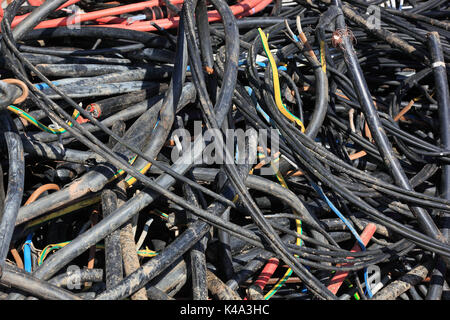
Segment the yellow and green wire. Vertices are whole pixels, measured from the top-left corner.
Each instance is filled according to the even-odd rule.
[[[274,286],[264,297],[265,300],[269,300],[284,284],[291,276],[293,272],[291,268],[289,268],[282,277]],[[284,188],[289,189],[287,184],[284,178],[280,172],[275,165],[279,161],[280,157],[279,157],[270,162],[270,164],[276,176],[280,183]],[[295,219],[296,227],[298,233],[302,235],[302,224],[300,219]],[[296,240],[296,245],[301,246],[303,241],[298,237]],[[262,153],[258,153],[259,158],[263,158],[266,156]],[[294,255],[297,257],[299,255]]]
[[[101,201],[101,195],[96,195],[96,196],[88,198],[67,206],[60,210],[54,212],[50,214],[29,222],[25,225],[24,229],[26,230],[30,228],[46,222],[65,215],[81,209],[95,204]]]
[[[37,120],[32,116],[23,110],[14,106],[10,105],[8,109],[20,117],[28,121],[35,126],[43,131],[50,133],[57,134],[61,134],[67,131],[62,128],[56,129],[50,128]],[[129,177],[126,181],[129,187],[136,182],[136,179],[133,177]],[[78,110],[75,110],[72,116],[75,122],[81,114]],[[151,165],[149,162],[145,167],[140,170],[141,174],[147,172]],[[112,179],[114,179],[120,176],[125,172],[121,169],[117,171],[117,172]],[[133,164],[136,159],[136,156],[129,160],[129,164]],[[68,122],[68,125],[73,126],[72,122]]]
[[[60,249],[64,247],[70,243],[72,241],[66,241],[68,242],[64,242],[55,244],[51,244],[45,247],[41,252],[38,259],[38,264],[40,267],[46,258],[52,251]],[[158,253],[158,252],[145,248],[147,249],[137,250],[137,254],[142,257],[153,257],[159,254]],[[106,247],[103,245],[96,245],[97,250],[98,249],[103,249]]]
[[[63,133],[67,131],[66,130],[62,128],[56,129],[51,128],[43,124],[37,120],[32,116],[25,111],[12,105],[11,105],[7,107],[7,109],[15,114],[31,123],[33,125],[45,132],[51,133],[54,134],[58,134],[58,135]],[[80,115],[80,113],[78,110],[74,110],[74,112],[72,116],[74,119],[75,122]],[[72,122],[68,122],[68,125],[73,126]]]
[[[21,109],[14,106],[10,105],[7,109],[29,122],[33,125],[45,132],[59,135],[67,131],[63,128],[55,129],[51,128],[43,124],[25,111]],[[137,180],[137,179],[133,177],[129,177],[125,181],[128,187],[132,186]],[[139,170],[143,175],[151,168],[151,163],[147,163],[143,168]],[[80,111],[76,110],[75,109],[72,116],[74,121],[76,121],[80,115]],[[114,176],[111,180],[112,180],[124,174],[124,170],[120,169]],[[136,156],[129,160],[129,163],[132,164],[136,160]],[[74,125],[69,120],[68,125],[72,127]]]
[[[348,288],[352,288],[353,286],[353,284],[347,279],[345,279],[346,284],[347,282]],[[356,293],[355,291],[354,296],[355,300],[359,300],[361,299],[357,291]]]
[[[158,215],[165,220],[168,220],[169,218],[169,216],[165,213],[157,209],[155,209],[150,212]]]
[[[264,297],[265,300],[269,300],[284,284],[290,277],[291,276],[293,272],[291,268],[289,268],[283,276],[275,285]]]
[[[30,222],[25,226],[25,230],[35,226],[65,215],[86,207],[93,205],[101,201],[101,195],[96,196],[92,197],[82,200],[71,205],[67,206],[60,210],[54,212],[50,214],[37,219]],[[120,176],[124,174],[125,170],[120,169],[116,173],[109,181],[110,182]],[[135,156],[128,161],[131,164],[133,164],[137,157]],[[132,177],[126,180],[127,182],[134,178]],[[142,174],[143,169],[141,169]]]
[[[276,63],[274,58],[272,54],[269,49],[268,38],[264,33],[261,28],[258,28],[264,50],[269,60],[269,62],[272,72],[274,91],[274,96],[277,107],[282,114],[291,121],[295,123],[300,127],[302,132],[305,132],[305,128],[303,122],[299,118],[294,115],[287,109],[286,105],[282,102],[280,85],[278,71]]]
[[[38,259],[38,265],[40,266],[48,255],[48,254],[54,250],[56,250],[60,249],[64,247],[71,242],[69,241],[65,242],[64,242],[56,244],[51,244],[45,247],[41,252]]]

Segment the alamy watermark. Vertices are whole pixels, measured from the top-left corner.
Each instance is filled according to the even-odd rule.
[[[72,5],[68,7],[63,9],[61,9],[71,14],[67,17],[67,21],[66,24],[68,29],[76,30],[80,30],[81,28],[81,14],[85,13],[81,8],[76,5]]]
[[[369,16],[367,20],[367,24],[370,29],[380,29],[381,27],[381,10],[379,6],[373,5],[369,5],[367,9],[367,13]]]
[[[67,267],[67,272],[68,276],[67,281],[67,289],[72,290],[80,290],[81,288],[81,268],[75,265],[71,265]]]
[[[171,161],[180,163],[199,166],[200,165],[220,165],[233,163],[239,165],[248,163],[253,166],[262,161],[266,164],[260,168],[260,175],[273,175],[274,171],[278,169],[279,145],[279,131],[275,129],[262,129],[257,131],[253,129],[244,130],[239,128],[237,129],[227,129],[223,131],[216,129],[204,129],[201,121],[194,121],[194,136],[186,129],[177,129],[172,132],[171,138],[174,142],[174,146],[171,154]],[[255,150],[249,150],[253,144]],[[254,153],[254,156],[248,156],[250,152]],[[258,151],[258,156],[256,156],[257,146],[259,146]]]

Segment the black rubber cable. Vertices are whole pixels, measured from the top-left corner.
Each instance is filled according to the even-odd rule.
[[[436,94],[439,108],[440,132],[442,149],[450,149],[450,96],[445,64],[438,32],[429,33],[428,39],[433,65],[434,77],[437,90]],[[446,270],[447,269],[441,258],[438,258],[436,265],[432,272],[430,284],[428,292],[426,296],[426,300],[438,300],[441,298]],[[450,200],[450,165],[443,165],[441,176],[441,196],[445,199]],[[441,229],[443,236],[449,239],[450,233],[450,225],[448,221],[450,217],[449,213],[442,213],[441,221]]]
[[[411,190],[409,182],[394,153],[381,124],[367,86],[358,63],[355,59],[354,51],[349,34],[344,34],[340,39],[345,49],[344,53],[351,76],[367,121],[370,129],[381,155],[383,156],[384,160],[397,184],[406,189]],[[412,206],[411,210],[416,216],[422,229],[429,235],[435,238],[445,242],[439,230],[427,212],[421,208]],[[342,12],[337,18],[337,28],[343,30],[347,29]],[[341,8],[340,0],[333,3]]]
[[[9,114],[4,110],[0,110],[0,116],[1,126],[3,130],[3,135],[7,145],[8,151],[9,168],[8,175],[8,185],[0,225],[0,268],[3,269],[10,246],[11,239],[13,234],[14,227],[22,199],[24,189],[25,171],[25,166],[23,154],[23,148],[22,141],[14,124]]]

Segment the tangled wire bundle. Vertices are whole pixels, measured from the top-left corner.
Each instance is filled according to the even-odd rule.
[[[449,300],[450,254],[450,104],[448,76],[450,53],[449,1],[441,0],[414,1],[268,0],[160,0],[156,1],[16,0],[2,3],[0,74],[1,171],[0,188],[0,299],[105,300],[314,300]]]

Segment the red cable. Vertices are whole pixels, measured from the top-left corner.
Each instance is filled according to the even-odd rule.
[[[32,6],[38,6],[42,5],[44,1],[42,0],[28,0],[28,3]]]
[[[271,258],[267,263],[254,283],[254,285],[258,286],[261,290],[263,290],[269,280],[272,276],[276,270],[279,264],[279,260],[276,258]],[[247,297],[243,299],[247,301]]]
[[[99,18],[95,20],[97,23],[104,24],[125,24],[127,23],[127,19],[120,18],[115,16],[107,16],[109,17],[105,17]]]
[[[335,275],[331,280],[329,286],[328,284],[328,289],[335,295],[339,289],[349,273],[348,271],[338,271]],[[376,230],[376,225],[372,223],[368,223],[361,234],[360,237],[365,246],[366,246],[374,234]],[[361,247],[357,241],[351,250],[351,252],[357,252],[361,251]],[[341,266],[352,266],[352,263],[346,263]],[[348,259],[352,259],[349,256]]]
[[[62,26],[69,24],[74,20],[78,23],[89,21],[104,17],[109,16],[119,15],[132,12],[141,11],[148,7],[152,7],[162,5],[159,0],[152,0],[117,7],[100,10],[81,14],[77,15],[76,19],[70,19],[70,17],[58,18],[45,21],[42,22],[36,26],[36,29],[45,28],[50,28]],[[183,0],[172,0],[172,3],[175,4],[183,3]],[[12,25],[13,28],[16,24],[14,18]]]
[[[238,18],[247,16],[252,15],[262,10],[270,4],[273,0],[244,0],[239,3],[230,7],[234,15]],[[122,20],[116,20],[122,22],[119,24],[114,24],[100,25],[105,27],[120,28],[129,29],[139,31],[158,31],[158,29],[152,25],[151,25],[149,21],[141,21],[135,22],[129,25],[125,25]],[[179,17],[173,17],[171,18],[167,18],[151,21],[160,27],[164,29],[168,29],[178,27]],[[220,21],[221,19],[219,14],[216,10],[208,12],[208,21],[213,22]],[[111,20],[103,20],[103,22],[111,22]]]
[[[279,264],[279,260],[276,258],[271,258],[267,263],[264,268],[261,272],[254,284],[255,285],[259,286],[261,290],[263,290],[269,280],[272,276],[276,270]]]
[[[163,5],[159,0],[151,0],[127,5],[80,14],[75,19],[68,17],[61,18],[44,21],[37,25],[36,29],[64,26],[74,22],[78,23],[95,20],[101,24],[96,26],[103,26],[117,28],[122,28],[140,31],[157,31],[158,29],[151,25],[149,21],[138,21],[128,25],[126,23],[127,19],[123,19],[113,16],[117,15],[144,10],[145,8]],[[262,10],[270,4],[273,0],[244,0],[239,3],[230,7],[234,15],[238,18],[254,14]],[[152,21],[160,27],[165,29],[174,28],[178,26],[179,17],[172,17]],[[215,10],[208,12],[209,22],[220,21],[220,14]],[[11,26],[14,27],[28,15],[22,15],[14,19]],[[70,0],[64,4],[58,10],[80,1],[81,0]],[[184,0],[172,0],[172,4],[182,4]]]
[[[16,26],[30,14],[31,13],[28,13],[23,15],[15,17],[11,25],[13,29]],[[64,4],[59,7],[56,11],[60,10],[76,3],[80,2],[82,0],[69,0]],[[31,2],[37,1],[34,3],[36,3],[41,0],[35,0]],[[36,6],[40,6],[42,3],[41,4],[37,4]],[[3,16],[3,14],[1,17],[2,20]]]

